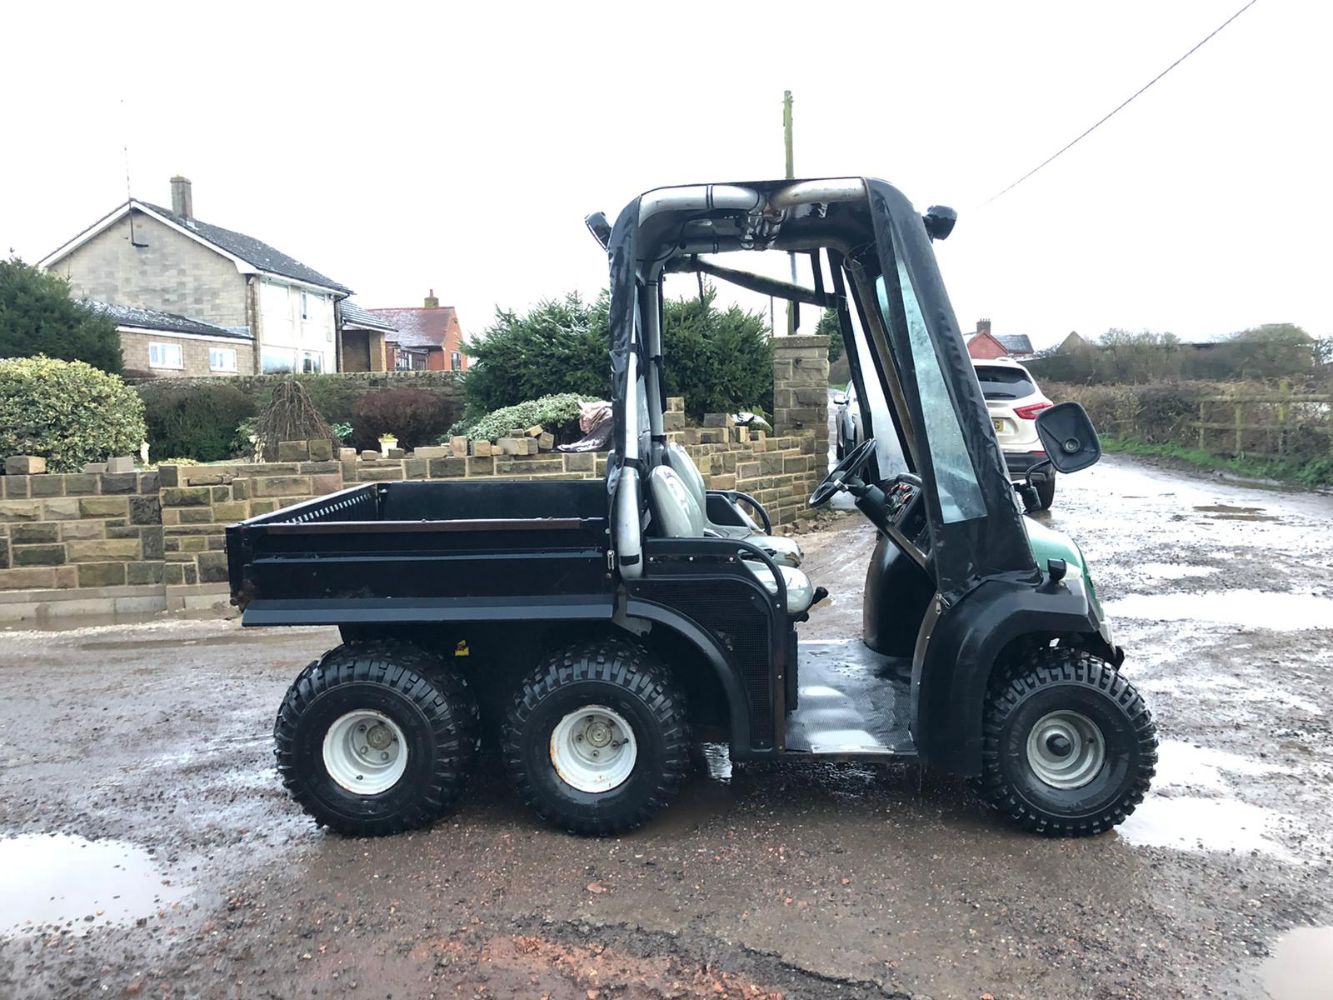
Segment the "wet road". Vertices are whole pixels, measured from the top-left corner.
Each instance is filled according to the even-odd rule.
[[[1009,831],[959,784],[906,768],[734,766],[718,760],[649,828],[616,840],[581,840],[544,829],[521,811],[491,770],[459,813],[425,832],[379,841],[349,841],[315,831],[279,789],[268,742],[273,713],[288,682],[306,662],[338,640],[333,630],[241,631],[235,622],[172,620],[0,634],[0,996],[349,997],[898,997],[1313,997],[1332,996],[1333,910],[1333,695],[1333,497],[1259,490],[1114,459],[1061,482],[1050,523],[1080,540],[1129,658],[1124,669],[1151,700],[1165,741],[1155,792],[1118,832],[1090,840],[1050,842]],[[801,631],[806,638],[841,638],[860,627],[859,585],[874,534],[856,513],[835,516],[806,541],[809,575],[835,592]]]

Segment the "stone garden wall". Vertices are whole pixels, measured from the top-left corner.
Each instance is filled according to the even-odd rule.
[[[224,532],[229,524],[361,483],[399,480],[600,478],[605,475],[606,454],[549,451],[549,436],[516,430],[514,436],[494,444],[457,439],[450,445],[387,458],[344,450],[334,455],[328,442],[284,442],[276,463],[160,467],[156,472],[65,474],[9,474],[0,476],[0,622],[91,614],[121,614],[200,608],[225,608],[229,601]],[[828,443],[826,344],[813,336],[775,340],[775,434],[735,426],[728,415],[709,415],[703,427],[686,427],[683,399],[671,399],[666,420],[668,437],[684,445],[713,489],[738,489],[763,502],[776,524],[789,529],[803,513],[806,497],[825,472]]]

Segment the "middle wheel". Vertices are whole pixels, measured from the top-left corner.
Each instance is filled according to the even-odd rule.
[[[504,726],[503,753],[506,767],[524,801],[542,817],[575,833],[604,835],[627,831],[645,822],[672,799],[688,767],[688,735],[683,700],[667,669],[646,650],[621,640],[602,640],[577,645],[552,655],[520,683]]]

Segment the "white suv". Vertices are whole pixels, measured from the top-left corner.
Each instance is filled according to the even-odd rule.
[[[974,359],[973,363],[1011,478],[1016,482],[1022,482],[1033,465],[1044,462],[1047,457],[1036,432],[1035,418],[1040,411],[1054,405],[1038,388],[1035,380],[1024,366],[1008,358]],[[1055,489],[1055,472],[1048,466],[1032,474],[1032,483],[1036,490],[1039,504],[1029,510],[1046,510],[1052,505]]]

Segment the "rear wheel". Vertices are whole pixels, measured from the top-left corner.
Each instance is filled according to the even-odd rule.
[[[275,749],[279,773],[290,794],[317,822],[345,835],[380,836],[426,825],[455,804],[476,756],[478,724],[476,704],[462,677],[443,668],[438,658],[410,645],[375,642],[341,645],[304,669],[289,689],[275,723]]]
[[[991,804],[1027,830],[1049,836],[1079,836],[1104,832],[1124,820],[1143,799],[1155,770],[1157,747],[1155,724],[1139,693],[1111,665],[1084,651],[1065,648],[1042,648],[1026,663],[1010,671],[989,693],[984,723],[982,793]]]
[[[544,819],[575,833],[605,835],[627,831],[645,822],[673,798],[689,765],[689,743],[682,696],[664,666],[643,649],[622,641],[603,640],[574,646],[549,658],[521,682],[506,719],[503,736],[504,763],[523,800]]]

